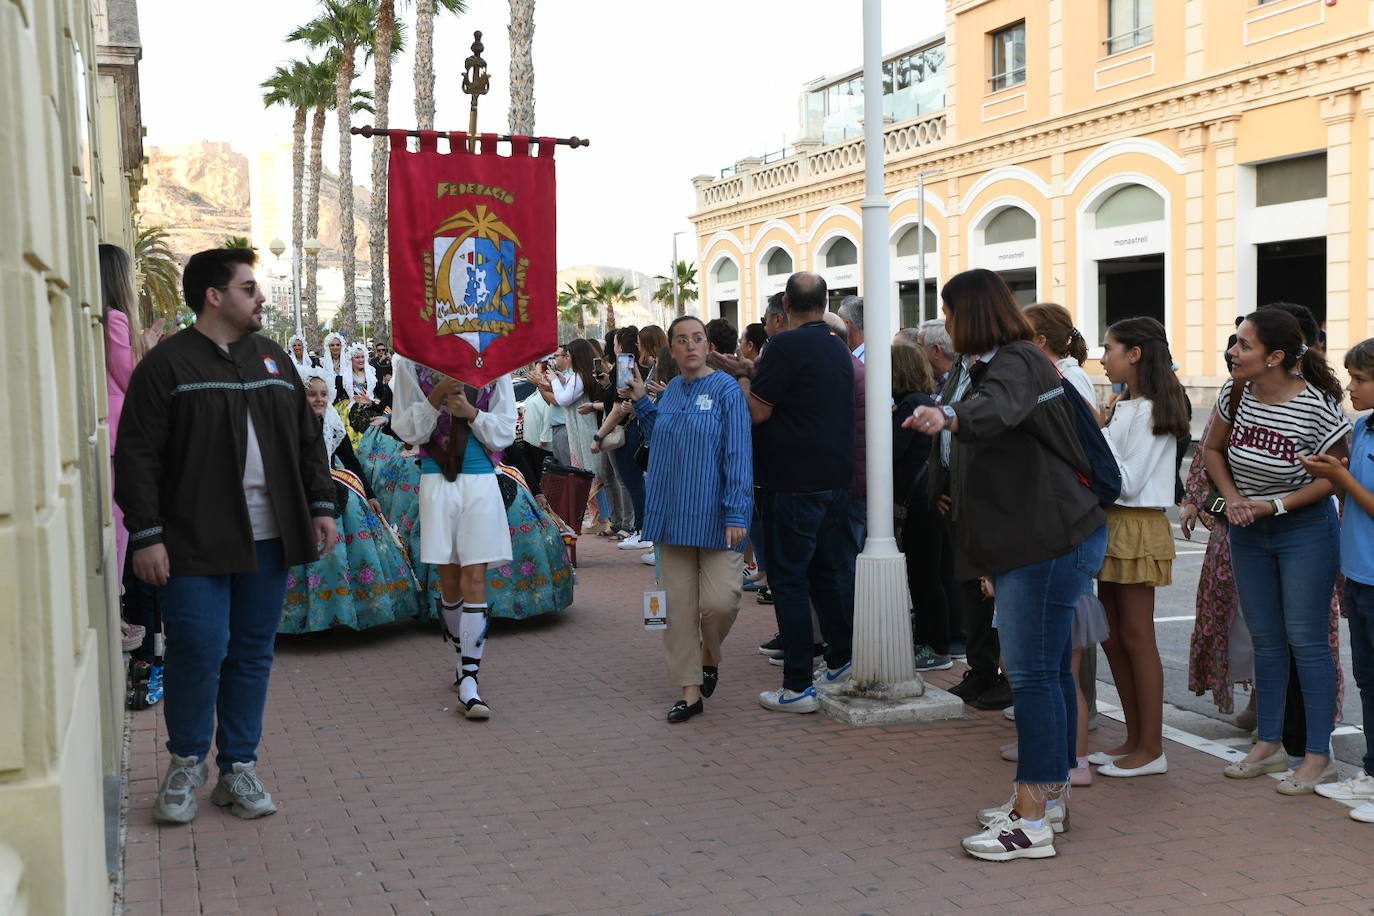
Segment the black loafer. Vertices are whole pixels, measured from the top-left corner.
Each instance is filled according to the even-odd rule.
[[[700,699],[693,704],[689,705],[683,700],[676,701],[667,714],[667,722],[672,723],[684,722],[692,717],[704,711],[704,703]]]
[[[756,602],[759,604],[770,605],[774,603],[772,590],[767,586],[762,586],[756,593]]]
[[[701,694],[705,697],[709,697],[713,694],[718,682],[719,676],[717,667],[703,666],[702,675]]]

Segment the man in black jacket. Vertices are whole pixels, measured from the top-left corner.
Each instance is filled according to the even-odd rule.
[[[261,335],[263,292],[254,277],[251,249],[215,249],[194,254],[182,275],[185,300],[197,316],[195,325],[152,349],[133,373],[120,423],[115,456],[115,497],[125,514],[133,573],[159,588],[166,637],[165,714],[171,762],[156,799],[154,816],[165,823],[189,823],[197,814],[196,789],[207,781],[207,754],[214,737],[220,776],[210,799],[243,819],[264,816],[277,810],[254,771],[276,635],[289,567],[313,561],[336,541],[333,489],[319,421],[307,405],[301,380],[282,348]]]

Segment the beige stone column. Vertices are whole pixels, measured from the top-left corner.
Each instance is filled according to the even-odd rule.
[[[1184,300],[1181,304],[1185,319],[1184,360],[1184,375],[1216,374],[1216,357],[1208,354],[1219,346],[1203,328],[1203,306],[1209,295],[1208,273],[1206,269],[1208,240],[1206,229],[1205,173],[1206,129],[1201,125],[1192,125],[1177,131],[1178,147],[1185,160],[1184,197],[1181,215],[1185,228],[1181,265],[1184,275]]]
[[[1364,236],[1365,275],[1362,295],[1352,297],[1350,304],[1350,315],[1352,334],[1351,345],[1374,334],[1369,321],[1374,314],[1374,85],[1360,92],[1360,108],[1364,124],[1363,141],[1355,150],[1354,164],[1359,167],[1352,176],[1352,200],[1365,200],[1365,215],[1361,229]]]
[[[1352,218],[1351,173],[1351,147],[1356,98],[1354,92],[1341,92],[1320,98],[1320,114],[1327,127],[1327,174],[1326,303],[1328,346],[1332,359],[1339,361],[1348,347],[1365,336],[1362,327],[1353,332],[1359,336],[1352,338],[1350,306],[1351,298],[1351,222]]]
[[[1212,149],[1211,174],[1213,185],[1213,208],[1212,247],[1206,264],[1213,277],[1212,295],[1203,298],[1200,319],[1202,333],[1197,334],[1199,345],[1213,352],[1199,355],[1202,360],[1210,360],[1214,366],[1221,362],[1220,349],[1229,333],[1228,327],[1223,334],[1223,325],[1232,324],[1240,306],[1237,291],[1237,173],[1235,149],[1238,137],[1239,117],[1229,117],[1206,124],[1208,146]],[[1212,328],[1212,340],[1207,340],[1206,328]]]

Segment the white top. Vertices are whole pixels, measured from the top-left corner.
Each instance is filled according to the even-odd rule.
[[[1064,377],[1095,411],[1097,407],[1096,396],[1094,388],[1088,375],[1077,360],[1070,356],[1055,361],[1056,366]]]
[[[581,376],[573,371],[566,380],[558,373],[554,373],[550,376],[550,380],[555,400],[559,406],[566,407],[571,406],[584,392],[584,386]]]
[[[1283,498],[1313,481],[1297,458],[1326,452],[1351,431],[1351,425],[1339,407],[1308,382],[1305,390],[1291,400],[1278,404],[1264,404],[1254,397],[1247,384],[1239,403],[1236,418],[1227,415],[1232,382],[1228,380],[1221,388],[1216,405],[1217,413],[1233,426],[1226,453],[1235,486],[1246,497],[1257,499]]]
[[[1117,401],[1109,424],[1103,431],[1121,469],[1122,489],[1116,504],[1124,507],[1163,508],[1173,504],[1175,493],[1176,438],[1170,435],[1153,433],[1153,401],[1141,398],[1130,398]]]
[[[405,442],[415,445],[424,445],[432,437],[441,411],[433,407],[420,387],[417,375],[417,363],[398,355],[393,360],[393,403],[391,419],[392,430]],[[517,408],[511,376],[506,375],[496,380],[487,410],[481,410],[470,424],[471,430],[489,452],[505,449],[514,442]]]

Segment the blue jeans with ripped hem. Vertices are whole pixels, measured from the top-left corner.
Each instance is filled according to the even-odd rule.
[[[1072,626],[1078,597],[1091,588],[1091,581],[1100,568],[1106,551],[1107,536],[1105,523],[1077,547],[1063,555],[993,576],[1002,659],[1014,691],[1018,753],[1016,783],[1056,785],[1068,782],[1070,769],[1076,765],[1076,689],[1072,669]]]

